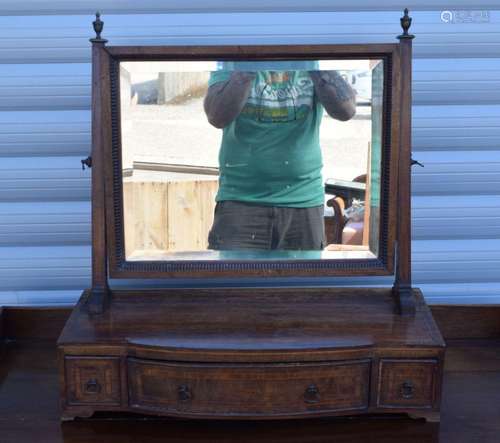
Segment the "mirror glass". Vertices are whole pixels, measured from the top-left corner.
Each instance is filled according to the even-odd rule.
[[[127,260],[308,259],[372,259],[378,256],[384,71],[382,60],[375,59],[337,60],[249,61],[196,61],[182,62],[138,61],[120,63],[121,154],[125,252]]]

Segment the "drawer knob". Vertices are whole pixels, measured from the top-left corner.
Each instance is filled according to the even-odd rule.
[[[310,384],[306,389],[304,395],[304,401],[307,403],[316,403],[320,401],[320,394],[319,390],[315,384]]]
[[[97,380],[98,379],[93,378],[88,380],[85,385],[85,392],[93,394],[97,394],[101,392],[101,386]]]
[[[413,383],[410,381],[405,381],[401,386],[400,391],[401,397],[405,399],[412,399],[414,395],[415,388]]]
[[[181,401],[187,401],[191,399],[192,395],[188,386],[186,385],[180,385],[178,389],[178,399]]]

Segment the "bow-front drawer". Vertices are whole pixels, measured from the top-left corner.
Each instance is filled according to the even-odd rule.
[[[292,364],[190,364],[150,361],[130,358],[128,362],[129,392],[129,401],[132,408],[170,413],[174,415],[216,417],[244,417],[310,415],[339,411],[364,409],[368,407],[369,392],[370,360]]]

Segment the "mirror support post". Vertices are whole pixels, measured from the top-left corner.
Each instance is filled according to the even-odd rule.
[[[106,40],[101,38],[103,25],[98,11],[93,26],[97,37],[90,39],[92,46],[92,99],[91,104],[92,126],[91,130],[92,136],[92,167],[91,171],[92,205],[92,286],[86,304],[89,314],[98,314],[103,313],[110,298],[107,275],[106,221],[105,212],[104,145],[103,128],[108,122],[103,121],[103,95],[101,77],[103,76],[106,57],[105,48]]]
[[[400,138],[400,147],[398,171],[398,223],[395,255],[396,259],[396,273],[393,291],[400,315],[415,315],[415,298],[413,294],[411,279],[411,117],[412,95],[411,87],[412,77],[412,41],[414,36],[408,33],[412,20],[408,14],[408,9],[405,9],[401,22],[403,34],[399,35],[401,69],[402,77],[406,80],[402,82],[401,95]]]

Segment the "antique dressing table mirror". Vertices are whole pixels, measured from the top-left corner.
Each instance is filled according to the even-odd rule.
[[[99,14],[93,25],[97,35],[92,40],[92,156],[82,162],[92,168],[92,287],[84,292],[59,338],[62,418],[87,417],[98,411],[125,411],[186,418],[225,419],[272,419],[364,414],[404,413],[438,421],[445,344],[420,291],[411,286],[410,221],[411,115],[411,64],[413,36],[408,33],[411,21],[406,10],[398,44],[251,46],[105,46]],[[356,93],[356,114],[345,122],[322,113],[320,133],[325,191],[325,220],[327,244],[320,250],[208,250],[207,239],[213,217],[217,188],[225,173],[218,162],[222,131],[209,124],[202,105],[212,74],[223,70],[269,72],[280,78],[308,70],[335,71]],[[274,91],[264,85],[247,112],[257,109],[259,120],[264,116],[259,107],[273,94],[289,93],[285,107],[269,108],[265,117],[298,120],[310,104],[296,89]],[[395,275],[394,284],[371,287],[352,284],[364,276],[379,278]],[[286,279],[295,277],[315,279],[323,285],[287,286]],[[242,287],[241,279],[254,280],[253,287]],[[282,168],[291,167],[285,155]],[[247,163],[223,166],[247,167]],[[341,283],[350,277],[349,287]]]

